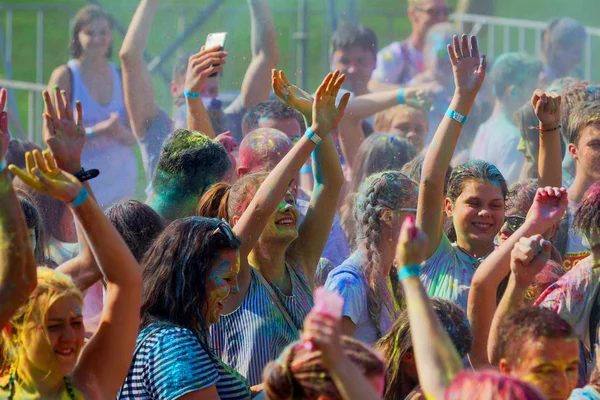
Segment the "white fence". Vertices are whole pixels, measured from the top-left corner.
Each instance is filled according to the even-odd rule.
[[[44,3],[38,4],[25,4],[16,2],[12,4],[0,4],[0,64],[4,66],[4,80],[0,80],[0,85],[11,89],[8,105],[14,110],[23,112],[27,102],[26,113],[27,129],[21,128],[18,121],[12,121],[12,129],[19,135],[39,139],[41,104],[41,96],[36,95],[43,87],[49,71],[44,59],[52,56],[45,52],[45,31],[57,28],[64,33],[65,46],[69,39],[70,21],[77,10],[69,6]],[[397,10],[353,10],[349,13],[342,13],[324,5],[319,9],[314,8],[301,10],[294,8],[295,2],[290,2],[290,9],[273,9],[277,30],[287,29],[291,34],[280,39],[281,55],[280,63],[283,67],[296,70],[298,76],[309,74],[314,78],[322,76],[329,68],[328,52],[331,29],[337,18],[348,20],[357,19],[371,25],[377,34],[381,45],[407,36],[406,12]],[[457,23],[462,31],[468,26],[473,34],[479,34],[481,38],[480,46],[490,59],[506,51],[519,51],[539,55],[542,33],[546,26],[546,22],[465,14],[455,14],[450,18]],[[170,39],[174,39],[203,7],[195,6],[171,6],[161,7],[160,20],[170,28],[172,35]],[[581,78],[600,80],[592,68],[595,53],[600,58],[600,29],[587,27],[589,35],[584,50],[584,56],[581,73]],[[219,8],[213,20],[218,20],[220,29],[233,32],[249,17],[245,6],[223,6]],[[35,67],[35,84],[13,81],[13,55],[23,56],[24,52]],[[14,31],[19,18],[24,12],[36,17],[27,17],[36,24],[26,33],[35,40],[35,45],[15,49],[15,38],[22,33]],[[126,17],[132,14],[135,6],[130,4],[109,9],[123,24],[127,25]],[[163,106],[167,106],[169,94],[165,84],[156,88]],[[227,69],[223,78],[224,82],[234,82],[238,72]],[[309,47],[311,62],[302,69],[303,60],[306,56]],[[163,77],[162,84],[170,73],[166,67],[158,73]],[[318,27],[306,21],[321,20]],[[305,82],[300,76],[298,82]]]

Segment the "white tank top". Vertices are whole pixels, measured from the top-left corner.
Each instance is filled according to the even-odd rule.
[[[82,164],[84,168],[89,169],[95,168],[100,170],[100,175],[89,182],[100,205],[103,209],[118,201],[134,197],[138,176],[138,165],[132,148],[123,144],[119,141],[109,138],[96,138],[87,142],[82,153]],[[127,115],[124,103],[121,80],[116,66],[110,62],[111,73],[112,97],[108,104],[104,105],[98,103],[89,93],[82,78],[77,60],[70,60],[68,64],[72,77],[72,102],[74,107],[77,100],[81,101],[84,113],[83,118],[86,127],[91,127],[100,122],[108,119],[113,112],[119,113],[121,123],[127,126]]]

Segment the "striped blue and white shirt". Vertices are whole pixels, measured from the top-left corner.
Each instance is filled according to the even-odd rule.
[[[302,270],[294,265],[286,264],[291,277],[292,287],[292,296],[286,296],[275,285],[271,285],[275,294],[288,312],[295,327],[295,331],[289,326],[257,274],[261,274],[255,268],[251,268],[251,282],[247,293],[240,307],[228,315],[221,315],[219,322],[210,327],[212,347],[218,356],[226,363],[248,379],[249,384],[253,386],[262,383],[262,372],[268,362],[277,358],[286,346],[298,339],[298,331],[302,329],[304,319],[313,307],[313,298],[312,291]]]
[[[153,324],[143,329],[138,336],[138,341],[133,361],[118,398],[125,399],[148,400],[152,399],[163,400],[174,400],[188,393],[204,389],[215,385],[220,399],[227,400],[250,399],[250,390],[247,380],[230,367],[205,351],[196,336],[189,330],[173,324],[160,322],[160,324]]]

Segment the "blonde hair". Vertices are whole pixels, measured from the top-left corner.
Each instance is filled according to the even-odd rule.
[[[28,301],[19,308],[10,320],[10,334],[4,329],[2,333],[2,345],[3,355],[5,362],[10,362],[18,359],[20,350],[23,345],[24,334],[29,326],[34,325],[43,327],[43,334],[49,344],[50,340],[46,325],[47,315],[50,308],[56,301],[67,296],[74,296],[83,304],[83,294],[76,286],[70,276],[64,274],[48,268],[41,267],[37,269],[37,287],[30,295]]]
[[[425,114],[422,110],[406,105],[397,105],[377,113],[374,119],[374,123],[373,127],[376,132],[390,132],[394,118],[398,115],[421,115],[426,122],[428,122]]]

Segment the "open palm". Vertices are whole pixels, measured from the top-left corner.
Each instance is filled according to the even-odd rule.
[[[59,168],[72,173],[77,172],[81,167],[81,155],[86,139],[85,131],[82,120],[82,108],[79,100],[76,104],[76,114],[74,115],[72,107],[66,93],[55,88],[55,100],[53,105],[50,94],[46,91],[43,92],[45,111],[44,116],[44,141],[48,146]]]
[[[322,135],[326,135],[335,129],[343,116],[350,97],[350,93],[345,93],[340,101],[338,106],[336,106],[336,100],[340,89],[345,79],[345,75],[340,75],[340,72],[336,70],[334,73],[329,73],[317,90],[313,107],[313,127],[315,132],[319,131]]]
[[[285,76],[284,72],[282,71],[273,70],[272,77],[272,86],[275,94],[284,102],[302,114],[307,121],[312,121],[313,97],[308,93],[294,85],[289,83]]]
[[[453,45],[448,45],[448,53],[453,66],[453,70],[456,88],[458,93],[466,95],[476,95],[478,92],[484,80],[487,66],[485,56],[480,56],[476,37],[471,37],[471,41],[470,46],[466,35],[462,35],[460,42],[457,36],[454,36]]]
[[[26,167],[24,171],[13,165],[9,165],[9,170],[25,183],[33,189],[41,193],[52,197],[67,203],[73,201],[80,191],[82,186],[80,182],[73,176],[65,172],[58,168],[53,157],[49,151],[45,151],[41,153],[37,150],[25,153]]]

